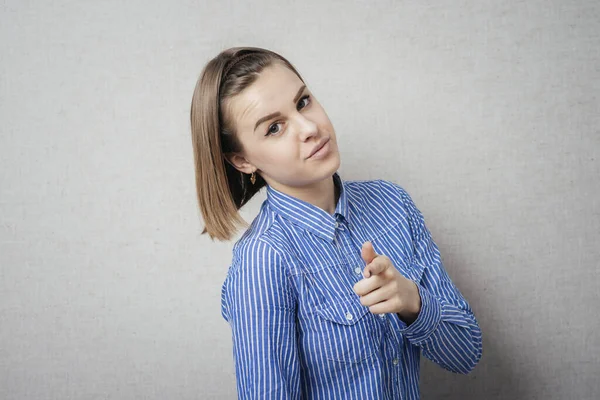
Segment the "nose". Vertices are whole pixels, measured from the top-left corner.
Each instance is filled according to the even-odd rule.
[[[318,135],[318,129],[317,124],[308,118],[304,115],[299,113],[296,119],[296,124],[299,137],[302,141],[305,141],[313,136]]]

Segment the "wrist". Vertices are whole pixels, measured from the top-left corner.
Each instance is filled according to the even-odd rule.
[[[418,287],[415,282],[411,281],[413,289],[410,298],[409,305],[403,310],[397,314],[408,326],[417,319],[419,314],[421,310],[421,299]]]

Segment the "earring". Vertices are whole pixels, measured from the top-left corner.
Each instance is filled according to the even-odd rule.
[[[255,173],[256,172],[252,172],[252,174],[250,180],[253,185],[254,185],[256,180]]]

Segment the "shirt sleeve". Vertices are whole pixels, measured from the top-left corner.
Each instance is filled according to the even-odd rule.
[[[482,336],[480,328],[470,306],[449,277],[443,265],[439,249],[425,224],[424,217],[407,192],[398,185],[392,184],[400,193],[401,199],[407,210],[414,244],[414,262],[423,272],[417,285],[421,299],[421,310],[416,320],[408,326],[402,321],[400,321],[404,326],[401,332],[412,344],[420,347],[424,356],[447,370],[457,373],[467,374],[476,366],[482,355]]]
[[[281,255],[265,242],[259,240],[244,244],[234,251],[232,264],[222,290],[222,305],[223,315],[232,328],[233,351],[238,395],[238,399],[300,399],[300,374],[296,338],[296,299],[288,278]]]

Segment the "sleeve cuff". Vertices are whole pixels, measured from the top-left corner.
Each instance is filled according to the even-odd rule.
[[[400,331],[412,344],[417,344],[428,338],[435,330],[441,320],[442,310],[442,306],[439,300],[421,285],[417,285],[421,299],[421,309],[417,318],[413,323],[407,326],[401,319],[400,321],[403,327]]]

